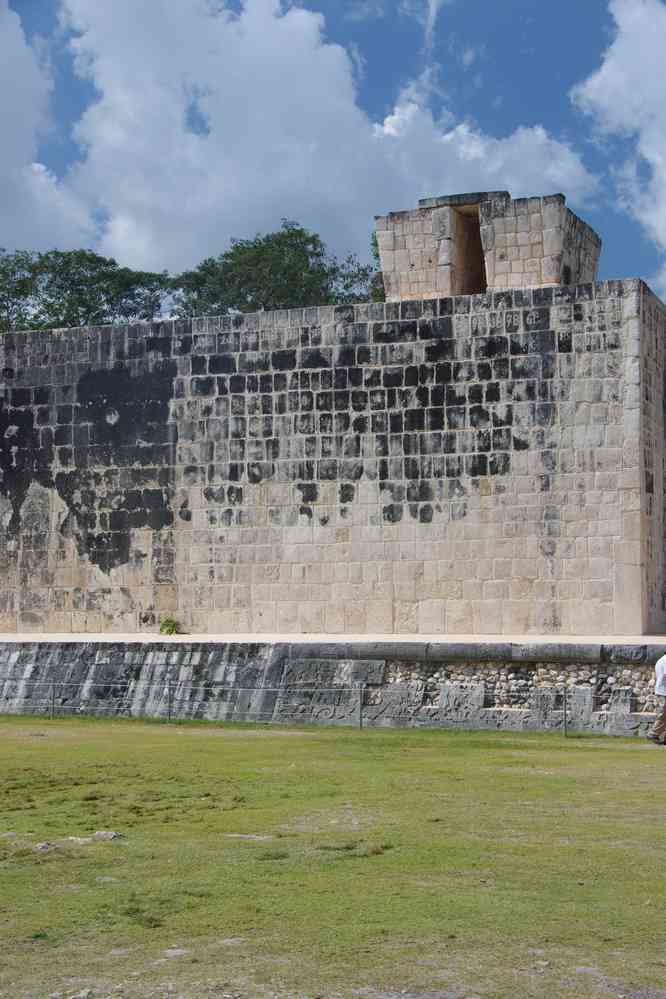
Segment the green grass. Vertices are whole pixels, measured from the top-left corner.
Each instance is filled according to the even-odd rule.
[[[360,989],[415,992],[445,990],[492,999],[615,995],[666,982],[666,752],[643,742],[595,738],[565,740],[559,735],[388,730],[290,729],[22,718],[0,721],[2,799],[0,817],[0,995],[14,998],[93,988],[96,996],[165,996],[168,981],[182,997],[225,996],[352,997]],[[66,837],[86,837],[98,830],[117,830],[121,839],[78,843]]]

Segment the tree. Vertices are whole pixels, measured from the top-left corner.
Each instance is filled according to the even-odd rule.
[[[35,268],[36,264],[36,255],[26,251],[10,253],[0,247],[0,332],[18,329],[27,328],[30,322],[30,304],[33,299],[36,280]]]
[[[171,279],[168,274],[134,270],[119,266],[115,260],[85,249],[39,253],[19,251],[10,254],[0,248],[0,331],[34,328],[80,327],[156,319],[167,302],[176,314],[185,316],[210,315],[368,301],[384,301],[376,243],[373,239],[374,266],[361,263],[353,253],[340,260],[330,254],[319,235],[291,221],[283,220],[279,230],[246,240],[232,239],[229,250],[219,256],[206,258],[194,269]]]
[[[89,250],[51,251],[44,253],[21,251],[9,253],[0,249],[0,331],[34,328],[72,327],[154,319],[160,312],[169,289],[169,275],[121,268],[114,259],[103,257]]]
[[[236,310],[246,312],[342,303],[368,298],[372,267],[361,264],[353,254],[340,262],[328,252],[320,236],[290,220],[283,220],[280,230],[245,240],[232,239],[230,249],[216,258],[207,258],[194,270],[179,275],[173,282],[175,310],[182,315],[217,315]]]
[[[41,328],[86,326],[154,319],[159,313],[168,288],[168,275],[133,270],[119,266],[113,258],[105,258],[89,250],[58,251],[54,250],[38,255],[36,270],[36,287],[34,297],[34,325]]]

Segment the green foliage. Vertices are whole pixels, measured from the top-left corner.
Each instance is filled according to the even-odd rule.
[[[284,220],[279,230],[244,240],[232,239],[229,249],[217,257],[206,258],[196,268],[176,276],[120,267],[116,261],[85,249],[39,253],[24,251],[9,253],[0,248],[0,331],[88,326],[155,320],[167,305],[178,316],[224,315],[233,312],[249,312],[384,299],[376,242],[373,236],[373,264],[362,264],[353,253],[339,260],[329,253],[320,236],[292,221]]]
[[[175,619],[167,617],[163,619],[160,624],[159,633],[165,635],[173,635],[179,633],[179,627],[178,623]]]
[[[319,236],[294,222],[283,220],[280,230],[246,240],[232,239],[230,249],[216,258],[207,258],[195,270],[183,273],[173,281],[175,309],[181,315],[221,315],[233,311],[249,312],[330,304],[339,304],[368,299],[373,267],[362,265],[353,254],[340,261],[330,255]]]
[[[0,331],[29,328],[38,329],[98,325],[154,319],[160,312],[169,286],[168,275],[132,270],[118,265],[116,261],[84,249],[68,251],[55,250],[44,253],[15,252],[10,254],[0,249]]]
[[[40,328],[85,326],[153,319],[159,313],[168,282],[167,276],[120,267],[114,259],[103,257],[89,250],[54,251],[38,255],[36,272],[37,280],[35,318],[35,325]]]
[[[36,281],[36,255],[25,251],[8,252],[0,247],[0,332],[16,329],[27,329],[30,324],[31,304],[34,300]]]

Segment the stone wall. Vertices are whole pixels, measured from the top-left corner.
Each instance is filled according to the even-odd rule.
[[[651,360],[662,343],[662,308],[638,280],[562,288],[522,289],[468,296],[107,328],[6,334],[0,340],[0,627],[6,631],[84,632],[153,630],[168,615],[189,631],[204,633],[513,633],[636,634],[663,621],[663,391]]]
[[[280,643],[110,642],[0,643],[0,713],[61,715],[72,714],[190,719],[391,726],[395,725],[519,730],[563,728],[565,705],[570,730],[619,735],[646,734],[663,699],[654,697],[654,658],[664,650],[642,646],[530,646],[463,643],[447,647],[422,642],[366,643]]]
[[[631,360],[632,404],[625,413],[625,425],[633,430],[640,419],[641,497],[634,500],[634,509],[626,512],[626,531],[641,539],[640,558],[632,547],[626,559],[627,586],[636,594],[642,581],[643,616],[650,632],[661,633],[666,629],[666,601],[664,567],[666,528],[664,521],[665,475],[665,406],[664,382],[666,373],[664,353],[666,333],[666,307],[645,288],[642,298],[641,319],[632,321],[627,331]],[[640,410],[633,404],[640,395]],[[631,568],[628,559],[634,559]]]

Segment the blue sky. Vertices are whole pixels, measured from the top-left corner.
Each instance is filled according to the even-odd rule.
[[[419,197],[469,190],[507,188],[516,196],[564,191],[571,206],[597,229],[604,241],[601,277],[642,275],[666,293],[666,88],[661,67],[666,44],[666,6],[662,0],[561,0],[556,9],[538,0],[305,0],[141,0],[0,0],[0,116],[9,154],[0,165],[0,216],[5,218],[1,240],[9,249],[88,245],[131,266],[177,271],[225,249],[229,239],[272,229],[286,216],[318,230],[334,251],[366,254],[373,214],[414,206]]]

